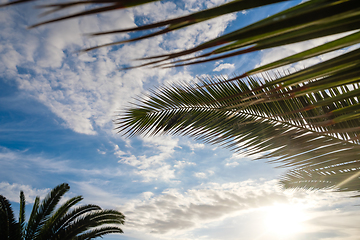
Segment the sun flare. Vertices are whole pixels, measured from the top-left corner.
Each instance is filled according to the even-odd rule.
[[[296,205],[279,204],[271,207],[267,210],[267,215],[265,219],[265,223],[267,228],[267,231],[273,234],[281,236],[288,236],[302,231],[304,226],[303,227],[302,223],[306,218],[305,212],[301,207]]]

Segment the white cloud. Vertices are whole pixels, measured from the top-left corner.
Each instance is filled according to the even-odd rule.
[[[227,158],[223,161],[225,164],[225,166],[232,167],[239,166],[237,165],[247,163],[251,160],[252,160],[256,159],[262,156],[262,154],[258,154],[248,155],[246,154],[246,150],[241,150],[231,154],[233,155],[229,158]]]
[[[215,173],[211,170],[206,171],[208,172],[198,172],[194,173],[194,176],[198,178],[204,178],[202,179],[207,178],[210,176],[214,174]]]
[[[74,166],[69,160],[65,160],[57,158],[47,158],[39,154],[26,154],[26,152],[12,151],[4,147],[0,147],[0,160],[2,168],[0,169],[0,173],[4,176],[9,174],[6,169],[16,170],[20,175],[24,172],[31,175],[31,170],[35,169],[42,172],[49,173],[58,173],[56,174],[65,173],[70,173],[75,174],[78,176],[82,175],[85,176],[101,176],[105,175],[110,176],[121,176],[125,174],[118,168],[81,168],[78,166]]]
[[[202,172],[196,172],[198,173],[194,173],[194,176],[198,178],[206,178],[207,177],[206,173]]]
[[[341,232],[352,231],[359,219],[357,213],[348,212],[344,206],[353,204],[356,200],[350,198],[346,198],[347,194],[341,194],[322,192],[288,191],[282,191],[278,186],[276,181],[255,181],[250,180],[241,182],[232,182],[225,184],[212,183],[182,192],[177,189],[170,189],[157,196],[150,193],[146,199],[130,201],[123,206],[124,212],[127,217],[127,225],[129,234],[135,231],[138,233],[152,233],[150,236],[160,239],[184,239],[191,234],[194,228],[199,233],[200,229],[206,230],[210,223],[213,226],[220,226],[227,219],[248,214],[249,211],[264,211],[264,207],[274,206],[274,204],[301,205],[305,210],[308,215],[305,224],[308,228],[305,232],[307,234],[312,234],[314,229],[321,231],[329,230],[333,223],[338,225],[333,231]],[[331,210],[334,206],[338,206],[338,212],[339,216],[344,216],[351,215],[352,223],[347,221],[340,227],[335,217],[337,215]],[[209,235],[204,239],[213,239]],[[326,220],[317,222],[320,218]],[[194,236],[192,239],[201,239]],[[356,233],[360,232],[357,227]],[[260,227],[261,223],[256,223]]]
[[[1,195],[5,196],[9,201],[18,202],[19,202],[20,196],[20,191],[23,191],[25,196],[26,204],[28,204],[33,203],[36,197],[38,196],[42,199],[46,196],[50,189],[35,189],[33,188],[29,185],[23,185],[15,183],[11,184],[7,182],[0,182],[0,189]]]
[[[114,155],[115,155],[119,158],[124,155],[126,155],[126,153],[120,150],[119,146],[117,144],[113,144],[114,146]]]
[[[193,141],[187,141],[186,144],[191,150],[192,151],[194,151],[198,149],[203,149],[205,148],[205,144],[199,143],[197,143]]]
[[[217,72],[221,71],[225,69],[233,69],[235,68],[235,64],[226,63],[218,65],[214,70],[213,68],[213,71],[217,71]]]
[[[133,173],[142,177],[143,181],[147,182],[155,180],[168,181],[175,178],[175,170],[172,166],[167,160],[170,159],[175,151],[175,148],[179,147],[178,144],[179,139],[168,136],[158,136],[156,137],[147,137],[142,139],[144,146],[155,150],[155,155],[153,151],[148,157],[148,155],[136,156],[130,152],[126,153],[119,150],[115,145],[115,150],[114,154],[119,158],[120,158],[119,163],[127,164],[136,168]]]
[[[98,153],[104,155],[106,154],[106,151],[102,151],[99,149],[97,149]]]
[[[122,46],[114,50],[110,48],[104,48],[84,54],[74,54],[76,50],[130,37],[125,34],[91,38],[82,37],[82,33],[130,27],[135,26],[134,21],[137,15],[143,16],[150,21],[156,21],[160,18],[166,18],[185,14],[190,11],[181,8],[170,2],[154,4],[147,4],[142,7],[120,12],[115,11],[108,14],[86,17],[43,26],[29,31],[25,30],[26,25],[21,25],[22,29],[13,31],[20,26],[14,26],[15,19],[20,15],[26,15],[23,11],[31,10],[31,4],[26,4],[10,11],[2,9],[0,21],[2,23],[0,29],[3,40],[0,52],[4,64],[0,68],[7,79],[15,79],[20,89],[45,105],[54,113],[64,121],[63,125],[79,133],[94,135],[99,129],[112,130],[111,121],[114,117],[114,112],[122,108],[135,96],[143,90],[143,85],[152,81],[159,83],[169,83],[180,80],[190,81],[196,79],[187,72],[170,69],[138,69],[126,71],[121,71],[117,69],[125,64],[137,64],[133,59],[166,52],[163,48],[178,49],[184,49],[219,35],[225,28],[229,22],[235,19],[235,15],[231,15],[186,29],[168,36],[167,46],[163,46],[164,37],[160,36],[152,39]],[[35,19],[36,11],[28,11],[29,18]]]
[[[334,35],[307,41],[283,46],[268,50],[264,50],[261,59],[260,63],[255,67],[258,67],[270,63],[289,56],[309,49],[339,38],[349,34],[349,33],[338,34]],[[352,49],[351,48],[346,50],[340,50],[322,55],[290,65],[280,68],[280,73],[282,69],[283,70],[290,70],[291,71],[303,69],[304,67],[308,67],[318,63],[329,59],[335,57]]]
[[[229,162],[231,163],[226,163],[225,166],[227,166],[234,167],[239,165],[239,163],[237,162]]]
[[[175,161],[176,164],[173,166],[176,168],[184,168],[186,166],[196,166],[196,163],[195,162],[183,161]]]
[[[75,195],[82,195],[84,198],[83,202],[89,204],[95,204],[100,206],[105,209],[114,209],[118,208],[119,212],[123,212],[122,206],[126,200],[118,195],[121,195],[115,191],[109,191],[113,188],[105,181],[92,180],[88,181],[71,181],[71,190],[77,193]]]

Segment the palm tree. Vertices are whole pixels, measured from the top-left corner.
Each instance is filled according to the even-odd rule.
[[[162,134],[166,133],[191,136],[209,143],[221,144],[236,150],[244,149],[249,154],[261,153],[265,159],[293,168],[282,179],[283,186],[294,188],[333,188],[339,191],[360,191],[359,176],[360,176],[359,145],[360,124],[359,81],[360,50],[355,47],[360,41],[360,0],[312,0],[307,1],[250,25],[226,34],[187,50],[168,54],[161,54],[142,59],[151,61],[136,67],[148,66],[169,67],[203,63],[243,54],[332,35],[342,33],[348,34],[330,42],[254,69],[239,76],[229,79],[216,79],[202,80],[196,84],[187,84],[161,87],[152,91],[151,95],[139,99],[140,103],[127,109],[116,121],[119,132],[129,136],[136,134]],[[121,44],[148,38],[176,30],[226,14],[285,1],[287,0],[235,0],[214,8],[201,11],[185,16],[133,28],[92,34],[97,35],[132,32],[164,28],[136,38],[105,45]],[[92,9],[37,24],[32,27],[71,18],[149,3],[158,0],[89,0],[40,6],[49,9],[49,13],[82,4],[94,5]],[[274,69],[327,53],[333,52],[342,48],[349,52],[326,61],[293,73],[278,73]],[[35,0],[19,0],[8,4],[32,1]],[[95,46],[83,51],[87,51],[103,46]]]
[[[106,234],[113,233],[123,233],[122,229],[116,225],[124,224],[124,215],[118,211],[112,210],[102,210],[99,206],[90,204],[72,208],[83,199],[80,195],[70,199],[56,209],[55,209],[61,198],[70,188],[68,184],[64,183],[54,188],[40,203],[40,198],[36,197],[31,214],[27,223],[25,223],[25,199],[23,191],[20,192],[20,204],[19,221],[15,220],[14,215],[9,202],[4,196],[0,195],[0,236],[5,237],[1,239],[24,240],[45,240],[56,239],[60,240],[71,239],[91,239],[101,237]]]

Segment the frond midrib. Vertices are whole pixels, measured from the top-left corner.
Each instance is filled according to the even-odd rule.
[[[297,125],[290,122],[285,121],[278,118],[274,118],[277,116],[263,116],[265,115],[251,113],[251,111],[247,111],[243,109],[242,110],[234,109],[235,110],[211,107],[207,107],[206,105],[202,106],[181,106],[170,108],[169,107],[158,109],[153,109],[152,107],[152,111],[147,112],[146,115],[150,116],[156,114],[160,114],[166,112],[180,111],[193,110],[215,111],[219,112],[241,114],[248,115],[246,116],[252,117],[259,118],[259,121],[266,120],[276,123],[284,125],[288,127],[292,127],[297,129],[300,130],[306,131],[316,135],[320,137],[326,137],[330,138],[334,140],[342,141],[343,143],[352,144],[357,146],[360,144],[357,144],[351,141],[347,141],[343,139],[337,138],[330,134],[326,134],[326,132],[322,132],[316,131],[312,129]],[[144,109],[150,109],[144,106],[143,106]]]

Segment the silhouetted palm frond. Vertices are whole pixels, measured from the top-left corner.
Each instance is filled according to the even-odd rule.
[[[349,177],[360,172],[360,147],[359,142],[360,126],[359,101],[357,97],[360,91],[358,83],[335,83],[331,81],[327,88],[322,87],[329,79],[323,78],[300,84],[291,84],[285,87],[283,83],[292,79],[285,75],[271,81],[250,78],[228,82],[223,79],[204,80],[197,84],[187,84],[163,87],[153,91],[151,95],[145,97],[137,104],[120,115],[116,122],[118,131],[125,135],[131,136],[135,134],[146,135],[167,134],[191,136],[206,143],[219,144],[236,151],[245,151],[248,155],[263,154],[261,158],[268,159],[281,166],[293,168],[284,177],[282,181],[285,187],[318,188],[336,187],[337,190],[346,191],[360,190],[360,184],[352,185],[354,181],[345,182]],[[312,176],[316,176],[313,181],[305,183]],[[302,184],[294,184],[301,180]]]

